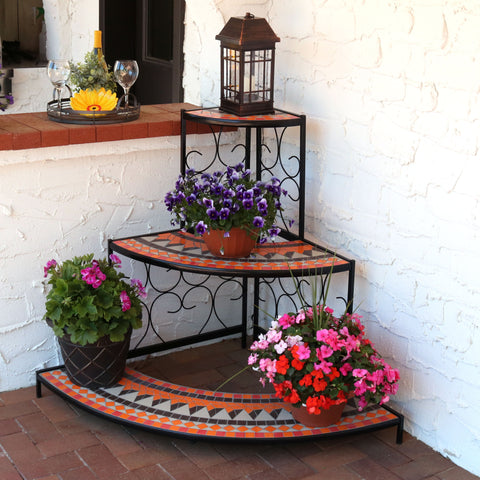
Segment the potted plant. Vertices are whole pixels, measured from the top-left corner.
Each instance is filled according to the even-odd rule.
[[[83,62],[76,63],[70,62],[71,75],[70,78],[74,86],[74,94],[71,99],[70,103],[72,110],[94,112],[114,110],[117,104],[116,85],[113,73],[106,64],[103,55],[99,58],[97,54],[92,51],[86,53]]]
[[[111,255],[110,260],[104,259],[95,260],[93,253],[58,263],[51,259],[44,268],[44,275],[50,288],[46,297],[46,309],[45,318],[58,338],[67,373],[73,382],[83,386],[93,387],[108,386],[117,383],[124,371],[132,329],[141,327],[142,305],[140,299],[146,297],[145,289],[139,280],[126,281],[126,276],[120,271],[121,261],[116,255]]]
[[[304,306],[296,313],[286,313],[273,320],[268,331],[251,344],[248,364],[260,374],[260,382],[264,385],[268,382],[272,384],[278,397],[293,405],[292,414],[299,422],[309,426],[327,426],[338,422],[348,399],[352,397],[357,397],[359,410],[363,409],[369,404],[383,404],[389,400],[390,395],[395,394],[398,388],[399,372],[383,360],[369,339],[365,337],[365,332],[359,315],[345,312],[339,317],[334,316],[333,310],[320,302],[314,302],[313,307]],[[306,304],[301,294],[302,306]]]
[[[214,255],[226,257],[248,256],[257,241],[264,242],[268,237],[272,240],[280,233],[280,229],[274,224],[277,213],[282,211],[280,199],[282,195],[286,195],[286,191],[281,188],[279,179],[272,177],[268,182],[252,180],[251,173],[242,162],[233,167],[229,166],[223,171],[217,171],[212,174],[206,173],[199,174],[193,169],[188,169],[184,175],[180,175],[173,191],[166,193],[165,200],[166,207],[175,217],[171,224],[181,224],[187,229],[192,229],[196,235],[203,235],[208,248]],[[246,244],[244,249],[237,253],[230,250],[236,239],[237,234],[243,236],[237,243]]]
[[[83,62],[74,63],[70,62],[71,75],[70,78],[74,86],[74,90],[78,92],[82,90],[99,90],[102,88],[116,92],[116,84],[113,73],[108,66],[107,67],[103,57],[99,58],[97,54],[92,51],[86,53]]]

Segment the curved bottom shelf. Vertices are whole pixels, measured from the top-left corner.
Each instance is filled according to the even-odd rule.
[[[243,394],[216,392],[177,385],[152,378],[127,367],[124,377],[115,387],[93,390],[78,386],[69,381],[64,369],[59,367],[37,372],[37,396],[41,396],[41,384],[67,400],[92,413],[126,425],[160,433],[189,437],[193,439],[248,441],[269,441],[305,439],[334,436],[397,426],[397,444],[402,442],[403,416],[387,407],[372,407],[359,413],[354,406],[347,405],[340,423],[324,428],[311,428],[295,422],[290,412],[291,406],[280,401],[272,394]]]

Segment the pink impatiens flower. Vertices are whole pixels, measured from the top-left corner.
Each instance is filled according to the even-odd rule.
[[[285,329],[289,328],[292,324],[294,324],[295,319],[294,317],[287,314],[285,314],[278,318],[278,323],[283,327],[281,328]]]
[[[339,370],[342,375],[347,376],[349,372],[353,370],[353,367],[348,363],[344,363],[340,368]]]
[[[296,316],[295,321],[297,324],[301,324],[304,323],[306,316],[305,312],[302,310],[300,310]]]
[[[282,336],[282,333],[279,331],[273,330],[269,330],[266,335],[266,340],[267,338],[268,343],[276,343],[280,341]]]
[[[321,349],[317,349],[317,353],[319,357],[320,358],[324,359],[330,357],[333,353],[333,349],[325,345],[323,345],[319,348]]]
[[[318,370],[322,370],[323,373],[328,374],[332,371],[330,367],[334,365],[333,364],[332,362],[327,362],[327,361],[323,359],[319,362],[321,363],[315,363],[314,365],[314,369],[318,371]],[[317,350],[317,355],[318,353],[318,348]]]
[[[299,360],[307,360],[310,356],[311,352],[309,346],[304,344],[302,345],[297,345],[297,348],[296,353]]]
[[[256,363],[258,360],[258,354],[254,353],[256,354],[250,354],[248,358],[248,365],[252,365]]]

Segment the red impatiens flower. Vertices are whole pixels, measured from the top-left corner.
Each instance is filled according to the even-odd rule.
[[[286,356],[282,354],[276,362],[276,372],[281,375],[285,375],[290,365],[288,360]]]

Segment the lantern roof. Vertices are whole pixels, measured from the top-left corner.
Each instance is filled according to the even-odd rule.
[[[276,35],[268,23],[264,18],[257,18],[248,11],[244,17],[231,17],[222,30],[215,38],[227,46],[249,48],[272,48],[275,42],[279,42],[280,38]]]

